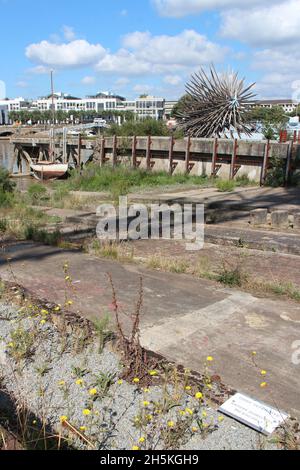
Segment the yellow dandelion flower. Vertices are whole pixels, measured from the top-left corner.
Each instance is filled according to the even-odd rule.
[[[207,414],[204,410],[202,413],[202,417],[205,418],[207,417]]]
[[[91,410],[87,409],[84,409],[83,412],[84,417],[85,416],[89,416],[91,414]]]
[[[140,379],[138,378],[134,378],[133,381],[133,383],[138,384],[140,381]]]
[[[256,350],[255,352],[254,350],[252,353],[253,356],[256,356],[257,354]]]
[[[149,407],[150,406],[150,402],[148,401],[144,401],[143,404],[144,407]]]
[[[66,422],[67,420],[68,422],[68,417],[64,415],[60,417],[60,421],[62,424]]]
[[[67,307],[68,306],[72,306],[73,305],[73,301],[71,300],[70,300],[66,302]]]
[[[262,382],[260,385],[261,388],[266,388],[267,387],[267,383],[266,382]]]
[[[60,386],[64,386],[66,384],[64,380],[62,380],[58,382],[59,387]]]
[[[169,421],[167,424],[169,428],[174,428],[175,424],[173,421]]]
[[[118,380],[117,384],[120,385],[122,385],[123,384],[123,380]]]
[[[185,389],[187,391],[191,391],[192,386],[191,388],[191,386],[186,386]]]
[[[150,389],[146,388],[142,391],[144,391],[144,393],[150,393]]]
[[[186,414],[187,413],[183,410],[180,410],[179,413],[181,416],[185,416]]]
[[[40,324],[43,325],[45,325],[46,324],[46,320],[41,320]]]
[[[153,420],[153,416],[151,415],[147,415],[146,418],[148,421],[152,421]]]
[[[203,398],[203,394],[201,392],[197,392],[195,396],[196,399],[201,400]]]
[[[75,385],[82,386],[84,382],[83,383],[83,379],[77,379],[75,383],[77,384]]]
[[[97,393],[98,393],[96,388],[92,388],[89,392],[90,395],[93,396],[97,395]]]
[[[14,346],[15,346],[13,342],[10,342],[8,345],[9,348],[14,348]]]
[[[185,412],[186,410],[186,414],[187,413],[191,415],[193,415],[193,410],[189,409],[191,408],[186,408]]]
[[[80,431],[85,432],[87,430],[86,426],[81,426],[80,429]]]
[[[132,449],[134,451],[138,451],[141,449],[137,446],[133,446]]]
[[[66,276],[65,279],[67,281],[69,281],[71,279],[70,276]]]
[[[62,309],[58,306],[54,308],[55,313],[56,312],[58,312]]]
[[[152,371],[149,371],[149,375],[153,377],[158,375],[158,372],[154,370],[150,370]]]
[[[263,370],[262,369],[261,374],[262,376],[266,376],[267,375],[267,371]]]
[[[221,415],[218,419],[218,420],[220,423],[224,421],[224,417],[222,416]]]
[[[210,384],[208,384],[206,385],[209,390],[213,389],[212,388],[212,385]]]
[[[142,436],[139,440],[139,443],[144,443],[146,439],[143,437]]]
[[[43,309],[42,311],[41,309],[41,314],[44,315],[48,315],[49,313],[47,310]]]
[[[192,427],[192,432],[195,433],[199,430],[198,429],[197,427]]]
[[[207,362],[213,362],[214,360],[215,359],[211,356],[208,356],[207,358]]]

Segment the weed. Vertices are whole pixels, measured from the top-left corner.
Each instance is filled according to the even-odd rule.
[[[232,180],[218,180],[216,184],[216,186],[219,192],[232,192],[235,190],[236,186],[236,182]]]
[[[19,327],[11,333],[11,341],[8,346],[9,348],[8,350],[10,355],[16,362],[20,362],[22,360],[30,358],[34,353],[34,346],[36,339],[36,331],[32,330],[26,330],[22,327]]]
[[[29,198],[29,202],[34,205],[40,205],[42,201],[46,200],[47,190],[43,185],[36,183],[30,185],[27,191],[28,196]]]
[[[96,334],[98,338],[99,344],[99,345],[98,351],[100,355],[103,351],[106,341],[112,338],[113,333],[112,332],[109,327],[110,323],[110,317],[107,313],[104,317],[100,318],[93,318],[92,321],[94,325]]]
[[[221,274],[217,275],[217,281],[221,283],[231,287],[241,287],[244,279],[244,276],[238,264],[234,269],[230,268],[227,268],[224,262],[222,268]]]
[[[107,395],[110,388],[113,384],[115,380],[115,376],[114,374],[106,373],[101,372],[96,378],[95,382],[94,383],[95,387],[97,390],[97,397],[101,399],[102,399]]]
[[[61,239],[61,234],[59,230],[57,230],[53,232],[49,232],[43,229],[43,230],[36,228],[35,226],[29,225],[28,227],[27,225],[25,232],[25,236],[26,240],[30,240],[52,246],[58,246],[59,243]]]
[[[5,219],[0,219],[0,233],[5,233],[7,230],[8,225],[8,221]]]

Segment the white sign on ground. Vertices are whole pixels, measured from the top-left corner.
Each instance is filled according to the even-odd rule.
[[[277,428],[287,420],[288,416],[287,414],[269,406],[259,401],[253,399],[243,394],[237,393],[222,405],[219,410],[222,413],[264,434],[269,435],[273,433]]]

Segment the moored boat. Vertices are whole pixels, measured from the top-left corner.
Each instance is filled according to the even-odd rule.
[[[64,177],[68,171],[69,167],[69,165],[68,164],[64,164],[47,162],[38,162],[37,164],[33,164],[31,165],[31,169],[35,178],[41,180],[45,180],[58,179]]]

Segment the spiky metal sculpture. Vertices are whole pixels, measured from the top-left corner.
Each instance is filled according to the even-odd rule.
[[[218,75],[214,67],[211,67],[209,76],[202,68],[199,73],[193,75],[186,87],[187,94],[177,112],[177,118],[179,122],[179,126],[191,137],[201,137],[205,138],[216,137],[225,137],[228,133],[232,136],[235,130],[239,136],[243,133],[249,136],[251,135],[251,129],[246,120],[246,114],[249,109],[249,103],[255,96],[250,90],[256,84],[253,84],[245,88],[244,83],[244,79],[240,80],[237,73],[230,72],[220,75]]]

